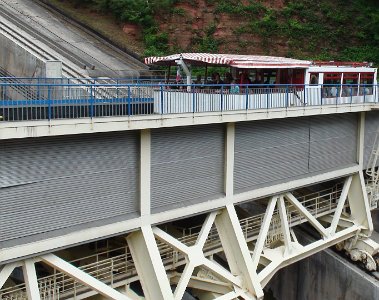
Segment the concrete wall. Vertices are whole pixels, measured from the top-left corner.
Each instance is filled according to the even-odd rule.
[[[267,296],[264,300],[302,300],[306,299],[315,300],[370,300],[379,299],[379,282],[349,262],[332,251],[328,249],[287,267],[279,271],[270,282],[266,288],[267,292]]]
[[[0,35],[0,67],[4,69],[13,75],[19,77],[45,77],[45,63],[8,38],[1,34]]]

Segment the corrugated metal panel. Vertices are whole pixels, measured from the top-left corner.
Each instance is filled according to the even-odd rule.
[[[376,133],[379,129],[379,112],[377,111],[366,112],[365,133],[364,155],[364,168],[367,168],[367,164],[372,151],[373,145],[375,139]],[[379,160],[377,165],[379,166]]]
[[[152,130],[151,183],[151,200],[152,210],[155,212],[209,200],[221,196],[223,192],[224,176],[224,147],[225,131],[223,125],[207,125],[205,126],[181,127],[158,129]]]
[[[235,192],[241,192],[245,190],[249,190],[261,185],[264,185],[270,182],[287,179],[305,173],[308,165],[308,151],[309,131],[306,119],[302,118],[286,119],[251,122],[236,123],[235,157],[234,184]]]
[[[357,163],[357,153],[358,121],[357,114],[337,114],[339,115],[318,116],[310,118],[310,153],[309,172],[331,169],[332,168],[341,167]]]
[[[234,183],[235,193],[241,192],[270,184],[282,182],[310,173],[325,170],[342,167],[356,163],[357,123],[357,116],[352,114],[337,115],[261,121],[240,123],[236,126]]]
[[[139,145],[138,132],[116,133],[72,136],[4,141],[1,150],[2,162],[0,166],[1,187],[0,192],[0,241],[41,233],[127,214],[138,212],[138,159]]]

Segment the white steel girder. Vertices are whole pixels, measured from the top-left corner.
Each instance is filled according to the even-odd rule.
[[[360,172],[346,178],[339,198],[333,211],[329,214],[329,218],[321,218],[328,228],[322,224],[312,212],[290,193],[281,194],[273,196],[269,200],[252,255],[249,249],[234,207],[230,204],[217,212],[209,213],[194,246],[188,246],[161,229],[157,227],[150,229],[143,229],[150,232],[149,240],[145,239],[143,247],[151,252],[155,252],[155,256],[148,259],[153,262],[148,270],[149,274],[154,273],[155,282],[164,281],[167,293],[161,293],[161,297],[154,296],[146,299],[181,299],[187,287],[203,289],[207,286],[201,283],[192,274],[196,267],[201,266],[212,272],[216,277],[221,278],[231,287],[228,293],[225,283],[218,288],[216,282],[212,281],[212,287],[209,292],[217,292],[224,291],[224,294],[216,299],[234,299],[238,297],[245,299],[261,299],[263,295],[263,288],[279,269],[309,256],[346,239],[353,237],[363,231],[370,231],[372,224],[367,198],[364,192],[364,187]],[[320,233],[320,239],[304,246],[298,242],[294,233],[290,228],[288,213],[285,200]],[[179,252],[185,255],[186,265],[180,277],[176,276],[170,281],[164,267],[155,238],[167,244]],[[222,246],[230,271],[222,267],[218,264],[206,258],[202,250],[213,223],[215,223]],[[275,209],[280,218],[280,227],[282,234],[282,244],[273,248],[266,245],[267,238],[274,215]],[[349,197],[351,213],[348,222],[342,212]],[[149,295],[149,280],[141,278],[142,285],[144,289],[145,295]],[[132,250],[137,246],[133,236],[142,233],[133,233],[128,238]],[[138,261],[143,252],[132,251],[133,258]],[[168,288],[170,284],[178,284],[174,293]],[[269,264],[262,265],[263,260]],[[140,277],[143,272],[138,272]],[[141,251],[141,243],[138,248]]]
[[[263,299],[263,288],[279,269],[342,241],[363,233],[369,234],[372,229],[372,223],[367,196],[365,192],[362,174],[358,173],[346,178],[339,199],[336,199],[335,208],[326,215],[318,216],[313,214],[312,207],[307,206],[290,193],[274,195],[268,201],[266,212],[263,217],[253,251],[249,251],[248,241],[236,212],[233,204],[228,204],[223,209],[208,213],[194,244],[188,245],[158,227],[144,226],[139,230],[128,235],[127,240],[137,273],[147,300],[181,300],[188,287],[207,293],[207,282],[210,287],[208,292],[218,299]],[[0,285],[3,285],[15,267],[23,266],[28,299],[40,299],[34,262],[39,260],[64,273],[110,299],[132,299],[53,254],[41,255],[36,261],[31,259],[6,265],[0,271]],[[290,214],[295,212],[302,216],[320,233],[320,239],[304,246],[298,242],[292,228]],[[171,267],[167,267],[162,259],[156,239],[181,253],[185,257],[183,273],[172,273],[175,263]],[[214,224],[216,228],[219,241],[230,269],[225,268],[208,257],[211,254],[205,254],[204,247],[209,239],[215,239]],[[272,244],[268,238],[270,230],[279,231],[281,239]],[[199,276],[199,268],[211,273],[210,277]],[[350,215],[343,211],[348,199],[350,207]],[[176,289],[172,293],[171,284],[176,284]]]

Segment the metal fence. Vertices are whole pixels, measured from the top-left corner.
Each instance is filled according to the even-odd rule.
[[[131,82],[126,79],[82,79],[78,78],[58,79],[34,79],[7,77],[0,79],[0,120],[11,121],[67,119],[156,114],[172,114],[250,110],[283,109],[293,107],[360,104],[365,103],[378,103],[378,86],[372,85],[246,85],[188,85],[166,84],[148,81]]]

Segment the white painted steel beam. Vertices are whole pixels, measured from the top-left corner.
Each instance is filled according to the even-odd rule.
[[[314,242],[306,246],[293,247],[292,254],[286,257],[280,255],[284,252],[274,248],[274,253],[270,256],[277,257],[276,261],[273,265],[269,265],[258,274],[259,279],[261,283],[262,287],[265,287],[269,281],[275,274],[278,270],[284,267],[294,263],[300,260],[310,256],[327,248],[341,241],[345,240],[354,236],[360,231],[362,227],[357,225],[353,225],[350,227],[338,232],[332,237],[328,237]],[[271,250],[267,250],[268,253]]]
[[[321,235],[325,237],[328,235],[326,230],[320,223],[294,196],[290,193],[286,193],[285,196],[291,204],[293,204],[296,209],[306,218],[309,222]]]
[[[41,260],[52,267],[57,269],[85,285],[95,290],[100,294],[110,299],[119,300],[130,300],[132,299],[124,295],[112,288],[106,284],[96,279],[78,268],[67,262],[55,255],[51,254],[47,254],[40,256]]]
[[[149,129],[144,129],[146,130],[141,130],[140,141],[140,180],[139,178],[140,186],[140,210],[141,216],[146,216],[150,215],[151,211],[150,199],[151,195],[151,133]]]
[[[127,241],[130,248],[137,272],[139,276],[146,300],[174,300],[170,285],[154,236],[152,229],[148,226],[142,228],[138,231],[134,232],[127,237]]]
[[[351,186],[348,193],[348,196],[351,213],[352,218],[358,225],[362,225],[365,229],[366,234],[371,235],[373,230],[373,226],[369,202],[366,190],[362,171],[359,171],[357,174],[353,175]]]
[[[284,197],[280,195],[278,203],[278,207],[281,223],[281,227],[283,235],[285,248],[285,252],[284,254],[285,256],[291,253],[291,247],[292,249],[291,242],[291,237],[290,232],[287,215]]]
[[[6,281],[9,277],[13,271],[18,265],[19,264],[14,263],[11,263],[4,265],[2,269],[0,271],[0,289],[2,288]]]
[[[277,201],[278,197],[274,196],[269,200],[268,204],[261,227],[255,246],[254,251],[252,257],[252,266],[254,270],[256,270],[258,266],[259,262],[264,246],[265,242],[269,229],[269,228]]]
[[[226,129],[225,150],[225,192],[226,198],[229,198],[233,196],[234,192],[234,159],[235,153],[234,155],[235,131],[235,123],[227,123]]]
[[[358,141],[357,150],[357,160],[362,170],[367,166],[363,166],[364,160],[364,155],[365,135],[365,112],[361,112],[359,115],[358,130],[358,136],[357,143]]]
[[[40,293],[37,278],[37,276],[34,261],[32,260],[25,260],[24,262],[23,269],[23,273],[26,289],[27,294],[29,300],[41,300]]]
[[[330,226],[328,230],[329,230],[329,235],[334,235],[336,231],[338,223],[342,213],[348,194],[348,192],[350,188],[352,180],[352,176],[349,176],[345,181],[343,187],[340,197],[338,200],[337,208],[336,209]]]
[[[233,275],[237,275],[243,278],[242,283],[244,288],[253,295],[254,295],[259,299],[263,297],[263,291],[260,285],[255,269],[253,268],[251,256],[237,215],[233,205],[228,205],[216,218],[215,222],[227,261]]]

